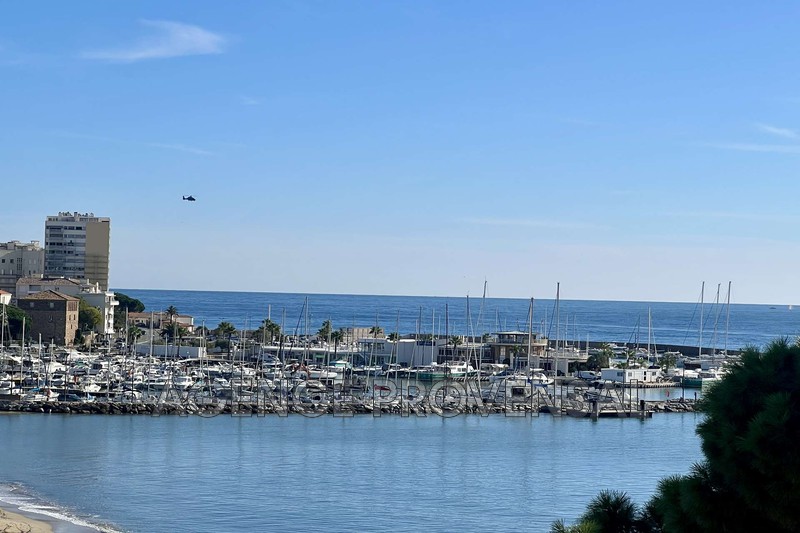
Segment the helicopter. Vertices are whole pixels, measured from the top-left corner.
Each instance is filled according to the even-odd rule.
[[[191,195],[187,196],[183,196],[182,198],[183,200],[193,202],[197,200]]]

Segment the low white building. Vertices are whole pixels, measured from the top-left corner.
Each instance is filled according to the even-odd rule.
[[[12,295],[11,293],[4,290],[0,289],[0,305],[8,305],[11,303],[11,299]]]
[[[657,382],[662,375],[661,369],[637,368],[630,368],[626,369],[618,368],[603,368],[601,371],[601,379],[605,381],[609,381],[621,383],[642,382]]]

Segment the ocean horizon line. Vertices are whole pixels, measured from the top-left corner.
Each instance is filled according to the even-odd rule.
[[[136,291],[167,292],[215,293],[232,294],[264,294],[314,296],[343,296],[393,298],[467,299],[467,295],[440,295],[396,294],[320,292],[269,291],[261,290],[227,290],[140,288],[128,287],[115,287],[108,289],[115,292]],[[699,300],[694,301],[676,300],[644,300],[579,298],[563,298],[559,301],[566,302],[592,302],[658,304],[699,304]],[[745,305],[783,307],[789,307],[795,304],[785,303],[764,303],[742,302],[731,302],[731,306]],[[529,301],[531,297],[486,296],[487,299],[500,300]],[[555,301],[556,297],[533,297],[535,301]],[[474,296],[468,295],[473,300],[482,300],[482,295]],[[714,304],[713,300],[707,299],[704,305],[710,305]],[[725,302],[720,301],[716,305],[726,305]]]

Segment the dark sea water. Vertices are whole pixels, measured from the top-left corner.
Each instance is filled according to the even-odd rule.
[[[119,289],[123,293],[141,300],[148,310],[158,311],[173,305],[182,313],[194,315],[196,326],[204,322],[211,330],[223,320],[231,322],[239,328],[255,329],[271,310],[271,320],[284,324],[284,331],[304,333],[304,302],[308,301],[308,332],[315,333],[324,320],[331,319],[335,328],[357,326],[371,327],[376,323],[386,331],[394,331],[399,323],[400,333],[415,332],[460,335],[528,328],[529,299],[470,298],[468,316],[466,298],[234,292],[178,291]],[[566,300],[559,303],[559,338],[598,341],[647,343],[649,310],[651,316],[654,343],[698,346],[701,309],[697,303],[635,302]],[[749,345],[762,346],[780,336],[796,337],[800,332],[800,308],[792,311],[786,306],[731,304],[729,312],[727,306],[706,301],[703,306],[703,346],[724,349],[727,331],[727,347],[733,349]],[[556,339],[555,301],[537,299],[534,303],[534,330],[546,333],[552,339]]]

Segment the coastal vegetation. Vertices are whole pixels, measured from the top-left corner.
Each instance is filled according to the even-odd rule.
[[[10,333],[10,338],[17,338],[21,336],[23,327],[23,322],[29,326],[31,323],[31,317],[23,310],[13,305],[5,305],[6,323],[2,326],[8,328],[6,332]]]
[[[252,338],[259,340],[263,339],[270,344],[279,341],[282,336],[281,326],[270,319],[264,319],[259,327],[252,334]]]
[[[706,417],[698,426],[704,460],[696,464],[688,474],[670,476],[661,480],[656,493],[644,507],[638,508],[624,493],[604,491],[594,498],[576,524],[568,525],[559,520],[551,526],[551,533],[664,533],[720,531],[733,532],[759,531],[786,532],[800,531],[800,456],[795,449],[800,437],[800,343],[791,344],[786,338],[771,342],[764,351],[752,347],[744,350],[739,361],[731,365],[728,375],[709,389],[699,405]]]
[[[81,297],[79,304],[79,311],[78,320],[80,329],[85,332],[93,330],[103,320],[99,310],[89,304],[83,299]]]
[[[114,292],[115,298],[119,303],[114,315],[114,328],[118,331],[124,331],[125,327],[125,320],[126,312],[143,312],[145,309],[145,305],[139,300],[131,297],[119,292]]]

